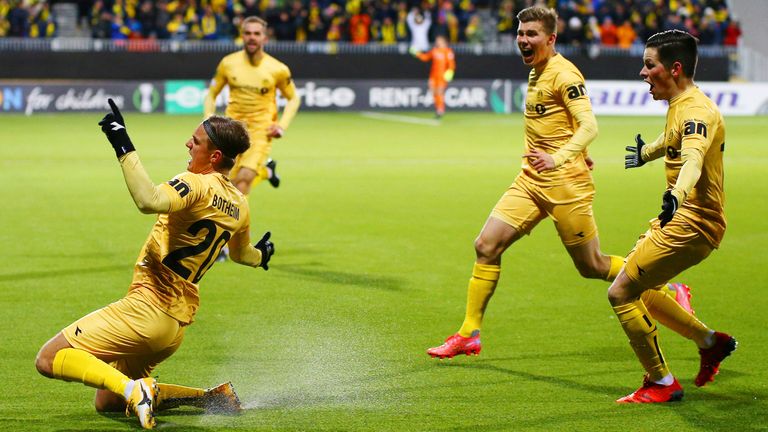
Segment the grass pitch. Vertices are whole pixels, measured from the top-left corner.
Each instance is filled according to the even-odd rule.
[[[232,380],[248,410],[240,416],[203,415],[192,408],[159,413],[159,430],[403,431],[592,430],[613,431],[768,430],[768,386],[766,324],[766,272],[768,152],[764,144],[765,118],[728,118],[725,160],[728,230],[720,250],[679,278],[693,286],[693,304],[700,318],[714,328],[733,333],[741,344],[713,384],[700,389],[692,385],[699,359],[694,344],[662,328],[661,344],[673,370],[687,392],[683,402],[660,406],[619,406],[612,401],[640,386],[642,372],[606,299],[607,282],[580,279],[548,220],[511,248],[504,257],[501,281],[485,315],[482,356],[436,361],[424,353],[457,329],[463,318],[466,286],[474,257],[472,243],[494,203],[518,173],[522,151],[522,119],[517,116],[449,113],[439,126],[432,125],[427,114],[402,114],[425,121],[421,124],[376,115],[300,113],[285,139],[276,141],[273,154],[283,181],[278,191],[263,183],[251,195],[253,238],[271,229],[277,250],[268,271],[218,263],[201,282],[201,309],[180,350],[155,371],[161,381],[204,387]],[[0,116],[0,192],[2,196],[0,294],[4,323],[0,328],[0,426],[7,430],[74,430],[113,431],[138,429],[137,419],[94,413],[91,388],[42,378],[34,370],[34,354],[47,339],[76,319],[121,297],[129,286],[133,264],[155,218],[139,214],[128,195],[112,150],[97,126],[100,114],[55,116]],[[624,148],[638,131],[650,140],[663,130],[664,118],[600,117],[600,138],[590,147],[597,190],[595,209],[603,251],[624,255],[658,212],[665,183],[661,161],[630,172],[623,169]],[[160,183],[185,169],[188,155],[184,143],[198,123],[199,117],[127,114],[128,129],[153,180]]]

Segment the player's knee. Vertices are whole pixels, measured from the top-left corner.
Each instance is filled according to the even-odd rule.
[[[475,240],[474,245],[475,249],[477,258],[488,260],[497,260],[503,251],[503,248],[498,244],[494,242],[490,242],[486,240],[482,237],[479,237]]]
[[[597,262],[593,261],[589,261],[585,262],[581,261],[576,263],[577,269],[582,277],[592,279],[603,279],[607,271],[601,268],[597,264]]]
[[[607,293],[608,299],[612,306],[616,306],[623,305],[629,303],[633,300],[626,289],[620,285],[613,283],[609,288]]]
[[[38,372],[42,375],[49,378],[53,378],[52,369],[52,361],[42,356],[42,352],[37,355],[35,361],[35,365]]]
[[[47,344],[41,348],[36,357],[35,361],[35,365],[38,372],[42,375],[49,378],[53,378],[53,360],[56,353],[54,351],[52,354],[48,348],[50,346]]]

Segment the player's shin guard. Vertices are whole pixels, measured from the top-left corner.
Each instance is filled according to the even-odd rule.
[[[608,273],[604,279],[610,282],[614,280],[618,275],[624,265],[624,258],[617,256],[613,256],[609,256],[610,261],[610,265]]]
[[[470,337],[474,331],[480,329],[486,307],[495,290],[500,274],[500,266],[475,263],[473,267],[472,276],[469,282],[465,318],[459,333],[463,337]]]
[[[189,387],[171,384],[157,383],[160,390],[157,408],[159,410],[163,410],[175,408],[183,405],[188,406],[197,406],[199,400],[206,394],[204,389]]]
[[[649,313],[659,322],[666,327],[686,338],[692,340],[700,347],[707,347],[706,340],[712,332],[709,328],[694,316],[687,311],[672,297],[663,290],[650,289],[644,292],[641,298]]]
[[[658,331],[654,321],[641,300],[623,305],[612,307],[630,341],[630,344],[652,381],[657,381],[668,375],[670,372],[666,364],[658,342]]]
[[[53,362],[53,377],[66,381],[72,381],[81,382],[86,385],[92,387],[109,390],[119,395],[123,395],[127,385],[131,380],[121,372],[89,353],[80,349],[70,348],[66,348],[57,352]]]

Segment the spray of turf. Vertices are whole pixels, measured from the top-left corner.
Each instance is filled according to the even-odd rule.
[[[380,355],[382,351],[375,339],[370,337],[372,330],[346,329],[334,322],[333,327],[304,325],[298,324],[281,329],[285,337],[273,333],[268,340],[261,340],[249,350],[259,356],[248,361],[241,359],[227,366],[227,370],[239,369],[237,375],[243,377],[234,383],[245,409],[264,409],[307,408],[348,406],[363,409],[381,408],[386,402],[387,396],[380,391],[372,391],[376,387],[377,377],[387,372]]]

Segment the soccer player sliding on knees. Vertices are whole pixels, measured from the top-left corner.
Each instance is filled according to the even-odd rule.
[[[199,306],[199,282],[212,265],[221,248],[229,241],[232,260],[241,264],[266,269],[274,250],[269,231],[254,246],[250,242],[249,206],[246,198],[227,177],[236,157],[249,148],[249,137],[244,124],[226,117],[212,116],[198,125],[185,145],[191,158],[185,171],[166,183],[155,185],[145,170],[127,133],[124,119],[114,101],[109,99],[111,110],[99,124],[116,153],[129,192],[137,208],[144,214],[157,214],[157,219],[135,263],[133,280],[125,297],[75,321],[58,333],[42,347],[36,358],[36,369],[44,376],[65,381],[75,381],[96,388],[95,406],[97,411],[124,411],[138,417],[142,427],[150,429],[156,425],[155,411],[182,405],[192,405],[220,412],[238,412],[242,408],[233,387],[229,382],[207,390],[158,382],[149,376],[153,370],[180,347],[187,327],[192,323]]]

